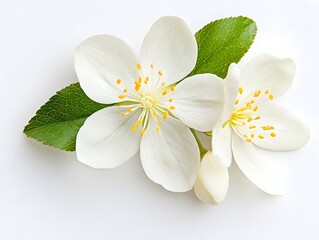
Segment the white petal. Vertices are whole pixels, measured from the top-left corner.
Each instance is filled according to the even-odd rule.
[[[253,141],[255,144],[262,148],[275,151],[288,151],[295,150],[305,145],[308,140],[310,136],[310,129],[300,118],[296,116],[286,109],[274,103],[267,103],[260,106],[258,112],[262,118],[255,122],[259,124],[257,125],[258,135],[263,135],[264,137],[262,140],[256,137]],[[266,125],[274,126],[275,130],[267,131],[262,130],[261,126],[268,126]],[[271,133],[275,133],[275,137],[271,137]]]
[[[254,58],[244,66],[241,72],[241,85],[243,88],[243,98],[253,95],[255,91],[259,90],[263,91],[268,90],[275,98],[280,96],[286,92],[290,88],[295,74],[296,68],[293,60],[287,58],[285,59],[279,59],[269,55],[264,54]]]
[[[232,159],[232,155],[231,140],[232,130],[230,126],[231,125],[228,125],[223,128],[219,122],[216,127],[214,129],[212,133],[212,143],[213,155],[214,153],[216,159],[225,166],[228,167],[231,165]]]
[[[154,23],[145,38],[141,50],[141,55],[140,59],[145,75],[152,77],[150,65],[153,64],[155,74],[160,70],[163,74],[161,80],[168,85],[176,82],[187,76],[195,66],[197,58],[197,43],[194,35],[183,20],[177,17],[166,16],[161,18]]]
[[[102,109],[92,115],[87,119],[82,127],[81,127],[76,140],[76,153],[79,161],[89,166],[96,168],[113,168],[120,165],[129,159],[138,151],[140,144],[140,134],[137,132],[132,132],[131,128],[136,122],[140,113],[138,110],[127,116],[122,117],[120,113],[124,109],[115,106]]]
[[[222,112],[223,108],[224,95],[223,92],[223,80],[216,76],[211,74],[199,74],[185,79],[175,87],[175,92],[171,95],[173,99],[172,103],[166,101],[165,104],[169,109],[168,105],[174,105],[176,109],[171,112],[184,123],[190,127],[200,131],[211,131],[216,124]]]
[[[237,164],[241,170],[246,176],[249,180],[262,190],[267,193],[273,195],[281,195],[282,189],[281,182],[278,176],[273,168],[263,159],[259,157],[253,144],[244,141],[233,131],[232,142],[232,146],[234,158]]]
[[[209,204],[213,204],[220,203],[225,197],[228,189],[229,183],[229,176],[227,167],[226,167],[213,157],[215,156],[211,152],[207,152],[202,160],[200,170],[196,182],[194,186],[194,190],[197,197],[202,201]]]
[[[159,132],[155,132],[155,123],[150,120],[150,124],[142,138],[140,153],[143,167],[148,177],[153,181],[161,185],[167,190],[175,192],[184,192],[189,190],[193,187],[200,165],[200,159],[199,150],[195,139],[190,130],[182,123],[172,117],[168,117],[163,123]]]
[[[124,88],[132,89],[134,81],[138,78],[137,71],[137,60],[132,50],[125,42],[120,39],[110,35],[97,35],[99,36],[94,36],[82,42],[78,47],[75,52],[74,60],[75,68],[80,84],[85,93],[94,101],[102,103],[113,103],[123,101],[117,97],[122,93]],[[119,79],[123,82],[119,85],[115,82]]]

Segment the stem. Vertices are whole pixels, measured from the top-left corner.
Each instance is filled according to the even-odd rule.
[[[200,158],[202,159],[207,152],[207,149],[204,148],[194,129],[190,129],[194,136],[199,148],[200,154]]]

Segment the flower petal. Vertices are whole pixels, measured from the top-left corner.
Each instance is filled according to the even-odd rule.
[[[262,148],[275,151],[288,151],[295,150],[305,145],[308,140],[310,136],[310,130],[308,126],[299,118],[290,112],[286,109],[274,103],[266,103],[268,104],[261,105],[258,112],[262,117],[258,122],[256,135],[261,135],[265,137],[263,139],[257,138],[253,139],[253,143]],[[272,130],[263,130],[261,126],[272,126],[275,128]]]
[[[281,182],[278,176],[273,169],[266,161],[259,157],[253,144],[244,141],[233,131],[232,140],[232,146],[234,158],[237,164],[241,170],[246,176],[249,180],[262,190],[267,193],[273,195],[281,195],[282,189]]]
[[[231,165],[232,159],[231,139],[232,131],[231,127],[228,125],[223,128],[220,124],[219,122],[216,127],[214,129],[212,133],[212,144],[213,154],[215,157],[220,163],[224,164],[225,167],[229,167]]]
[[[175,87],[175,90],[172,96],[173,100],[171,103],[167,101],[165,104],[169,109],[170,104],[176,107],[172,112],[173,114],[188,126],[200,131],[209,131],[213,129],[219,118],[222,112],[224,99],[223,88],[223,80],[216,76],[211,74],[200,74],[185,79]]]
[[[97,35],[99,36],[94,36],[82,42],[76,49],[74,59],[75,69],[81,86],[85,93],[94,101],[102,103],[113,103],[122,101],[118,96],[123,93],[124,88],[132,89],[134,82],[138,77],[137,72],[137,60],[132,50],[125,42],[118,38],[110,35]],[[120,86],[116,83],[118,79],[122,80]]]
[[[243,68],[241,72],[241,85],[243,89],[243,93],[242,98],[250,97],[258,90],[264,91],[268,90],[275,98],[280,96],[286,92],[290,88],[295,74],[296,68],[294,63],[292,59],[279,59],[272,56],[264,54],[256,57],[246,64]]]
[[[194,186],[194,190],[197,197],[202,201],[209,204],[213,204],[220,203],[225,197],[228,189],[229,183],[229,176],[227,167],[226,167],[213,157],[215,156],[211,152],[207,152],[202,160],[200,170],[196,182]]]
[[[163,73],[161,80],[168,85],[177,82],[186,76],[195,66],[197,58],[197,44],[194,35],[183,20],[177,17],[167,16],[161,18],[154,23],[145,38],[142,46],[140,59],[143,69],[144,74],[148,76],[152,76],[152,71],[156,72],[160,71]],[[150,65],[154,66],[153,70],[151,69]],[[152,78],[157,80],[157,77]]]
[[[76,140],[76,153],[79,161],[89,166],[96,168],[113,168],[120,165],[129,159],[138,151],[140,144],[140,139],[141,137],[139,133],[131,131],[131,126],[135,124],[141,112],[137,110],[127,116],[122,117],[120,113],[124,109],[116,106],[102,109],[92,115],[87,119],[82,127],[81,127]]]
[[[140,153],[143,167],[148,177],[153,181],[161,185],[167,190],[175,192],[184,192],[189,190],[193,187],[200,165],[200,159],[199,150],[195,139],[190,130],[184,124],[172,117],[168,117],[163,123],[159,132],[155,132],[155,124],[153,120],[149,121],[151,122],[142,138]]]

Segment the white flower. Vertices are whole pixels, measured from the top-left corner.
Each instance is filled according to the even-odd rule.
[[[284,94],[291,86],[295,73],[295,63],[290,59],[280,59],[267,55],[260,55],[248,63],[240,72],[236,64],[231,65],[227,76],[225,80],[225,105],[223,113],[219,121],[213,131],[213,137],[212,142],[213,154],[210,161],[215,162],[222,170],[220,170],[223,177],[217,178],[213,176],[215,173],[206,169],[205,161],[203,161],[197,182],[195,185],[195,190],[200,199],[206,202],[214,202],[212,199],[201,193],[207,191],[215,197],[216,193],[219,198],[215,202],[220,202],[225,196],[228,186],[228,176],[225,172],[230,165],[233,157],[241,170],[248,178],[254,184],[268,194],[277,195],[281,195],[281,185],[273,168],[263,159],[258,155],[255,148],[258,147],[268,150],[279,151],[288,151],[297,149],[303,146],[309,138],[309,128],[298,118],[272,101]],[[219,185],[224,187],[224,189],[217,189],[207,185],[211,181],[215,181],[214,185]]]
[[[107,35],[94,36],[86,40],[76,49],[75,58],[75,69],[81,86],[86,94],[93,100],[100,103],[116,103],[116,105],[100,110],[88,118],[78,133],[76,143],[76,149],[78,160],[94,168],[112,168],[118,166],[128,160],[140,150],[140,154],[143,167],[148,177],[168,190],[180,192],[191,190],[195,181],[200,164],[199,150],[195,139],[188,127],[203,131],[211,130],[218,120],[223,108],[223,81],[215,75],[209,74],[203,74],[190,77],[178,82],[187,76],[194,67],[197,59],[197,44],[194,36],[182,19],[174,17],[163,17],[154,23],[143,41],[139,62],[130,47],[123,41],[113,36]]]

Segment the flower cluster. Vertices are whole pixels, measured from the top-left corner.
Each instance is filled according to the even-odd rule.
[[[95,168],[112,168],[120,165],[139,152],[143,168],[149,178],[169,191],[184,192],[193,188],[199,199],[207,203],[218,203],[224,199],[228,186],[228,169],[233,157],[241,170],[256,186],[270,194],[280,194],[280,188],[273,170],[257,155],[255,147],[278,151],[294,150],[304,145],[309,137],[309,129],[296,117],[273,102],[288,90],[295,74],[295,65],[291,59],[280,59],[267,55],[262,55],[254,59],[241,69],[234,63],[230,65],[227,76],[224,80],[213,74],[200,74],[187,77],[196,65],[198,51],[195,37],[183,20],[176,17],[163,17],[154,23],[144,40],[139,58],[136,57],[132,49],[122,40],[110,35],[100,35],[91,37],[80,44],[75,53],[75,69],[81,86],[87,96],[96,102],[113,105],[96,112],[87,119],[77,135],[76,150],[78,161]],[[202,132],[212,131],[212,149],[201,159],[195,130]]]

